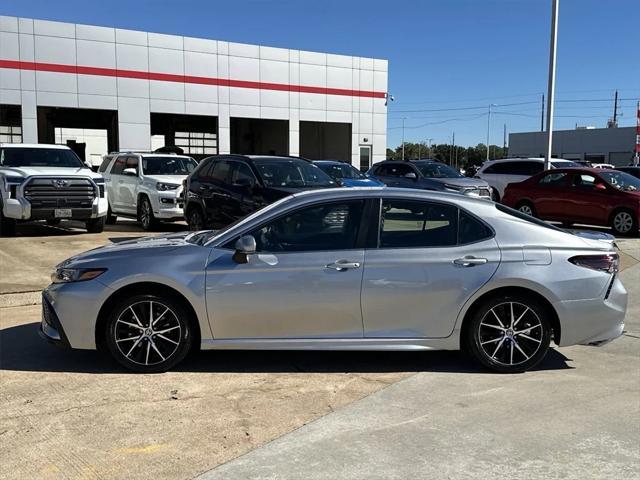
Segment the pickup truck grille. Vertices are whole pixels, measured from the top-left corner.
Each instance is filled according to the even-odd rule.
[[[25,198],[30,202],[33,209],[62,208],[91,208],[95,195],[94,185],[88,179],[76,178],[33,178],[26,186],[24,192]]]

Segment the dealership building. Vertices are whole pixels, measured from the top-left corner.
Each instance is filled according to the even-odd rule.
[[[585,160],[595,163],[608,163],[618,166],[624,166],[630,164],[632,160],[636,143],[636,127],[597,128],[589,127],[584,127],[571,130],[559,130],[553,132],[552,143],[552,156],[573,160]],[[525,132],[509,134],[509,156],[520,157],[544,157],[547,145],[547,136],[545,132]]]
[[[149,150],[166,145],[176,145],[195,157],[225,153],[298,155],[312,159],[340,159],[362,168],[385,158],[387,111],[386,103],[388,62],[384,60],[235,43],[215,40],[5,16],[0,16],[0,142],[51,143],[76,143],[86,150],[86,159],[96,163],[104,152],[120,150]]]

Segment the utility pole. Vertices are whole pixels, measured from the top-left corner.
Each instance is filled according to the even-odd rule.
[[[544,130],[545,102],[545,96],[543,92],[542,96],[541,109],[541,124],[540,131],[543,132]]]
[[[618,90],[615,91],[614,104],[613,123],[613,125],[612,125],[614,128],[617,127],[617,117],[618,97]]]
[[[495,104],[489,104],[488,109],[487,133],[487,146],[486,144],[487,149],[486,156],[486,160],[489,160],[489,156],[490,156],[489,152],[490,146],[489,148],[490,134],[490,129],[491,111],[491,107],[494,106],[498,106]]]
[[[546,127],[547,129],[547,144],[544,167],[547,171],[551,166],[553,131],[554,97],[555,91],[556,57],[557,38],[558,22],[559,0],[552,0],[552,19],[550,45],[549,74],[548,82]]]
[[[402,159],[404,162],[405,158],[405,123],[406,117],[403,117],[402,120]]]
[[[504,123],[503,128],[503,157],[504,159],[506,148],[506,140],[507,136],[506,129],[506,123]]]

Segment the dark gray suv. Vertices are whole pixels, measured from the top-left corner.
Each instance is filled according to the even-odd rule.
[[[430,160],[402,161],[391,161],[387,160],[376,164],[368,171],[368,175],[377,179],[390,187],[412,188],[417,189],[440,191],[446,191],[484,198],[491,199],[491,189],[486,181],[473,178],[466,178],[455,169],[441,162]]]

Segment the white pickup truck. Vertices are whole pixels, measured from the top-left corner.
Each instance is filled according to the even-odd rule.
[[[108,208],[104,179],[100,174],[93,172],[69,147],[58,145],[32,144],[0,144],[0,236],[14,236],[18,221],[46,220],[49,225],[57,225],[62,219],[83,220],[89,233],[99,233],[103,231]]]

